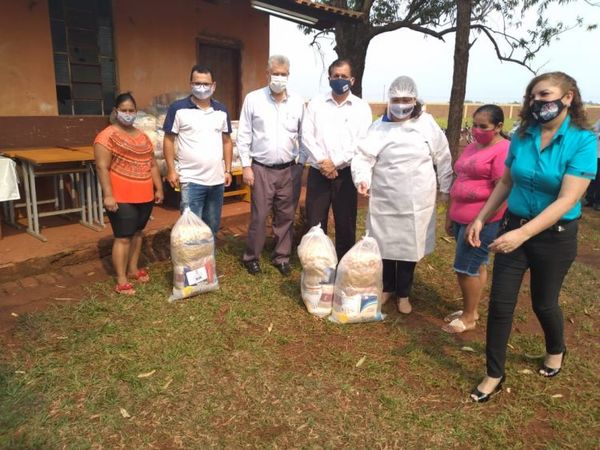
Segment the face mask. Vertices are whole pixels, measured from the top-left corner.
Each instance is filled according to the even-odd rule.
[[[342,95],[349,91],[350,89],[350,84],[351,84],[349,79],[343,79],[340,78],[336,79],[330,79],[329,84],[333,92],[338,95]]]
[[[271,75],[271,79],[269,85],[270,88],[274,93],[279,94],[283,92],[286,88],[288,79],[287,76],[277,75]]]
[[[556,118],[562,111],[566,106],[562,102],[562,97],[556,100],[550,101],[536,100],[532,102],[531,107],[531,114],[534,119],[541,124],[544,124]]]
[[[395,117],[399,119],[404,119],[408,117],[412,114],[415,105],[411,104],[393,103],[389,103],[389,112]]]
[[[196,85],[192,85],[192,94],[198,99],[203,100],[208,98],[212,95],[214,90],[212,85],[210,86]]]
[[[492,129],[493,130],[485,130],[478,128],[472,128],[472,134],[475,140],[480,144],[484,146],[489,144],[493,139],[495,137],[496,131]]]
[[[136,113],[129,113],[118,111],[116,117],[119,123],[126,126],[132,126],[135,121],[136,117]]]

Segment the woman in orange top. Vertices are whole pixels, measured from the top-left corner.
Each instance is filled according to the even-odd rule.
[[[136,103],[131,93],[123,93],[116,97],[113,113],[116,123],[110,125],[98,134],[94,142],[94,150],[97,170],[103,193],[103,203],[112,227],[115,239],[112,250],[112,260],[117,276],[116,292],[133,296],[135,290],[129,280],[136,280],[143,283],[149,281],[149,276],[146,270],[137,268],[142,244],[142,231],[145,227],[152,211],[153,203],[160,204],[163,199],[163,190],[160,175],[154,156],[152,143],[146,135],[133,126],[137,111]]]

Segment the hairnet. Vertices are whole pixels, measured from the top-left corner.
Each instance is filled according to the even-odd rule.
[[[388,97],[391,98],[406,97],[410,97],[417,98],[418,94],[417,88],[415,83],[413,79],[407,76],[399,76],[392,82],[388,91]]]

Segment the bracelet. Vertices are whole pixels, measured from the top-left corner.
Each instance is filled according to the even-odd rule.
[[[225,170],[224,174],[225,173],[226,174],[230,174],[231,176],[231,171],[229,170]]]

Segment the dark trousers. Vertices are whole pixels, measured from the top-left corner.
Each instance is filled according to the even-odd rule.
[[[273,211],[272,227],[275,240],[275,246],[271,261],[278,264],[289,261],[291,251],[294,215],[295,207],[293,197],[292,167],[279,170],[253,164],[254,182],[251,199],[251,216],[243,261],[259,260],[266,238],[266,223],[268,215]]]
[[[586,193],[586,201],[589,206],[600,206],[600,158],[597,161],[597,173],[595,179],[591,181]]]
[[[357,192],[352,179],[351,172],[349,167],[339,170],[336,178],[331,180],[321,174],[319,170],[310,167],[307,182],[306,207],[306,214],[309,228],[320,223],[323,230],[326,234],[330,206],[332,208],[335,224],[335,244],[338,260],[341,260],[344,255],[355,243],[357,210]]]
[[[410,261],[391,260],[383,259],[383,292],[391,292],[402,298],[408,297],[411,290],[416,266],[416,262]]]
[[[301,192],[302,180],[304,165],[302,164],[294,164],[291,168],[292,172],[293,194],[293,198],[294,212],[298,205]]]
[[[487,375],[499,379],[504,373],[507,345],[512,326],[513,316],[520,288],[525,273],[529,268],[531,281],[530,291],[533,309],[544,331],[547,354],[561,354],[564,350],[564,320],[558,300],[563,281],[577,253],[577,237],[578,221],[572,221],[564,226],[564,232],[551,229],[544,231],[530,239],[511,253],[495,255],[487,327],[486,343]],[[508,221],[499,232],[502,233],[519,227],[519,224]]]

